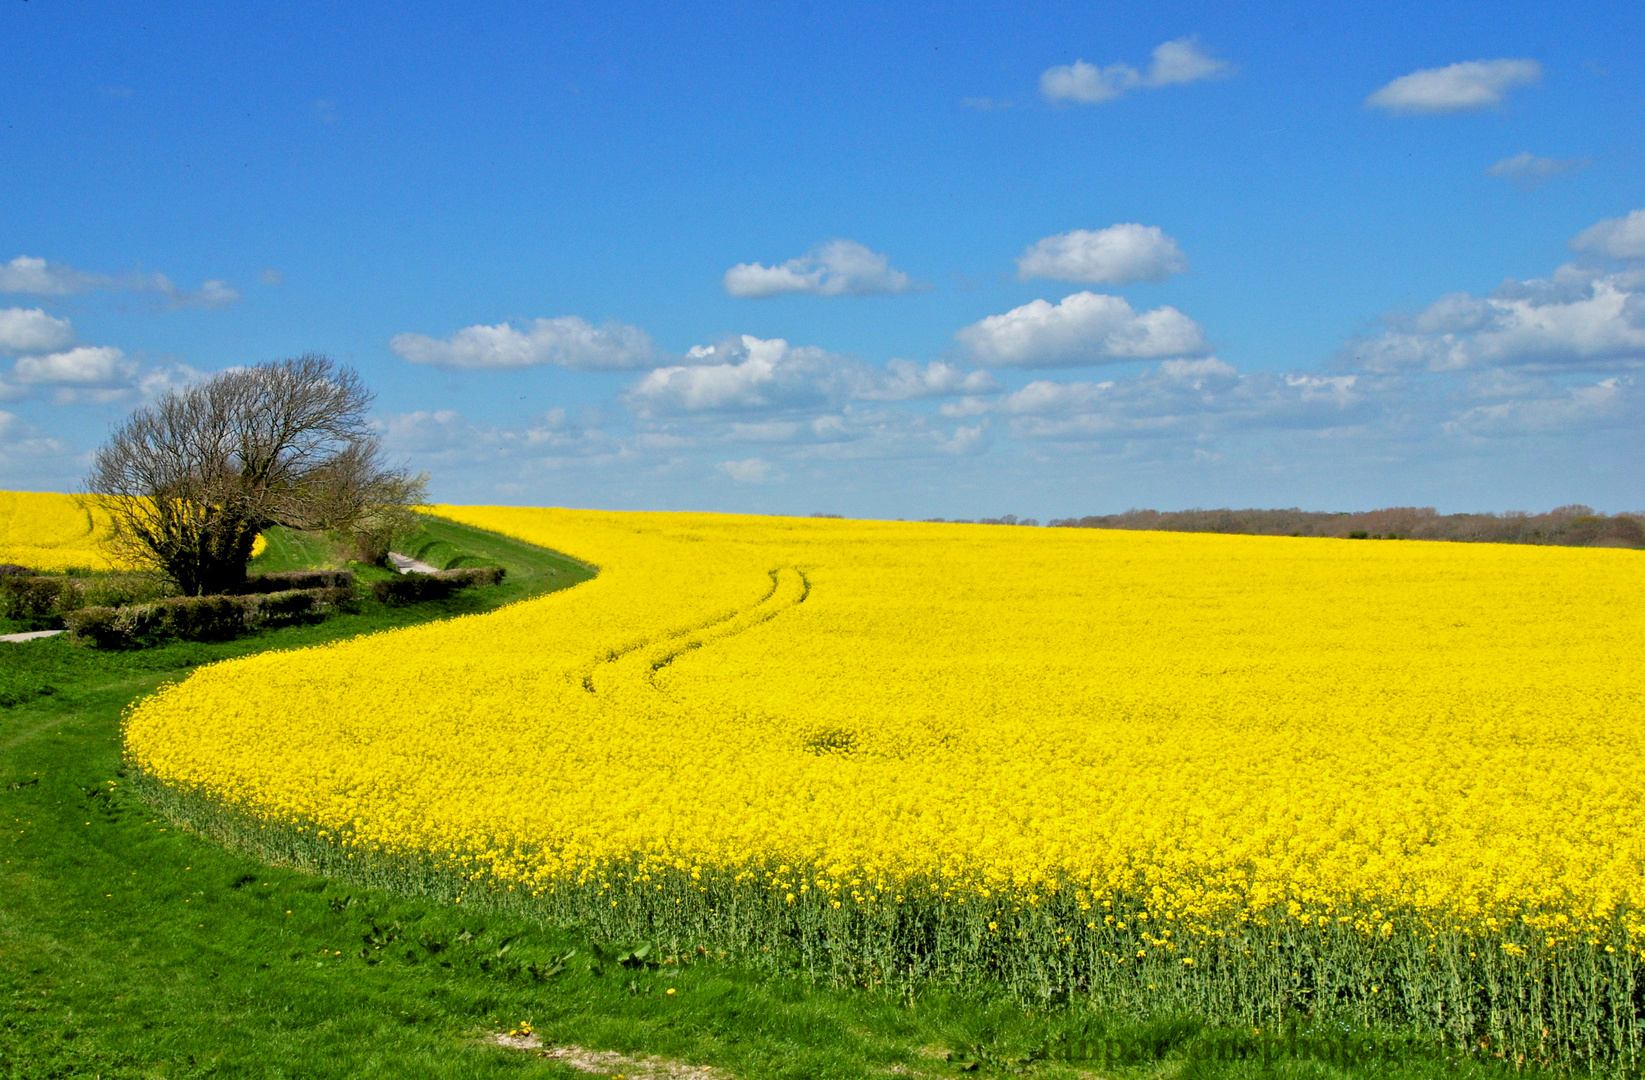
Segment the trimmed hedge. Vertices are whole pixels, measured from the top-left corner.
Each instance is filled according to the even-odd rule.
[[[335,610],[350,610],[358,599],[351,586],[316,588],[257,594],[174,597],[121,607],[94,606],[64,613],[63,618],[71,639],[102,647],[128,647],[168,639],[223,640],[251,631],[318,619]]]
[[[309,570],[268,573],[248,576],[240,591],[244,594],[257,594],[310,589],[351,587],[354,583],[354,571],[346,569],[331,570]]]
[[[388,604],[399,604],[446,598],[458,590],[471,587],[494,585],[501,582],[506,572],[504,568],[492,566],[443,570],[430,574],[414,572],[370,583],[372,594],[378,601]]]
[[[22,621],[45,619],[57,614],[63,605],[64,593],[73,591],[69,578],[57,576],[42,576],[8,573],[0,577],[0,617]]]
[[[157,601],[171,594],[171,587],[157,576],[138,573],[120,573],[83,577],[59,575],[11,574],[0,573],[0,617],[23,622],[52,622],[58,617],[84,607],[117,607]]]

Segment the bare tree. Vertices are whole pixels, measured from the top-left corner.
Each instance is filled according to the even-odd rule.
[[[171,391],[131,415],[96,454],[87,484],[114,524],[113,542],[126,557],[158,567],[189,595],[230,591],[242,584],[255,535],[273,524],[351,534],[422,500],[425,478],[387,467],[365,417],[373,396],[355,372],[314,353],[297,358],[227,371],[186,389]]]

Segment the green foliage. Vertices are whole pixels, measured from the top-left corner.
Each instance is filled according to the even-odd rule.
[[[110,572],[76,578],[78,594],[76,606],[102,606],[115,607],[152,602],[174,594],[174,589],[162,578],[155,574],[136,572]]]
[[[241,595],[178,596],[119,608],[89,607],[65,613],[63,619],[72,639],[107,649],[150,645],[166,640],[221,641],[264,629],[320,619],[333,612],[357,609],[360,600],[352,586],[334,586]]]
[[[115,607],[152,602],[170,595],[175,591],[158,575],[135,572],[101,572],[80,571],[75,573],[32,575],[12,574],[0,575],[0,619],[22,629],[60,628],[65,614],[90,606]]]
[[[247,594],[330,588],[345,588],[354,585],[355,576],[353,571],[345,569],[306,569],[248,575],[242,593]]]
[[[413,572],[372,582],[370,588],[373,598],[387,604],[403,604],[444,598],[459,590],[473,587],[496,585],[502,581],[506,572],[503,567],[489,566],[441,570],[433,574]]]
[[[253,575],[312,569],[341,567],[344,561],[343,554],[334,542],[323,534],[276,526],[264,530],[261,534],[266,545],[263,551],[248,563],[248,573]]]

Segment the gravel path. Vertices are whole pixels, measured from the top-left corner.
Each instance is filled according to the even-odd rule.
[[[60,630],[44,630],[38,631],[0,635],[0,642],[8,642],[17,643],[59,635],[66,631]]]
[[[438,573],[438,568],[431,565],[397,553],[390,552],[388,558],[391,564],[402,574],[414,572],[423,573]]]

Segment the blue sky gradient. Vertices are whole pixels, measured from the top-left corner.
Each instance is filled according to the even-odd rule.
[[[1578,500],[1610,511],[1644,508],[1645,211],[1645,20],[1636,5],[1430,3],[1323,11],[1316,5],[728,5],[687,13],[671,5],[155,5],[12,0],[0,8],[9,61],[0,107],[0,488],[74,489],[108,427],[154,394],[210,371],[316,350],[358,367],[378,392],[378,421],[393,454],[428,472],[440,500],[901,517],[1066,516],[1144,507],[1436,505],[1443,510],[1536,509]],[[1017,261],[1039,240],[1124,225],[1154,228],[1180,261],[1138,250],[1129,277],[1021,277]],[[885,261],[882,275],[834,276],[814,261],[812,290],[748,298],[727,287],[732,267],[780,268],[839,239]],[[1110,71],[1107,101],[1058,97],[1053,72],[1081,62]],[[1022,309],[1013,326],[1062,326],[1007,346],[984,321]],[[1440,71],[1392,108],[1370,99],[1397,79]],[[1163,307],[1199,337],[1136,337]],[[1170,78],[1152,57],[1173,42],[1203,67]],[[476,326],[516,351],[451,351]],[[1123,299],[1080,308],[1045,310],[1082,292]],[[584,323],[591,353],[564,346]]]

